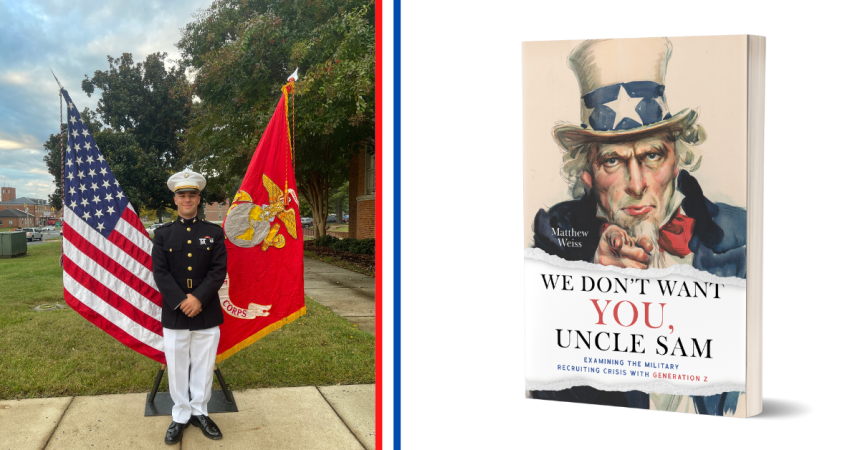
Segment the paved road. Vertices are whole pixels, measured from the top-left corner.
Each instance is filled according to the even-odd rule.
[[[28,246],[34,245],[38,245],[44,243],[47,239],[56,238],[60,236],[60,231],[56,231],[52,232],[48,231],[50,232],[43,232],[42,235],[42,240],[30,241],[26,242]],[[46,241],[49,242],[51,241]]]

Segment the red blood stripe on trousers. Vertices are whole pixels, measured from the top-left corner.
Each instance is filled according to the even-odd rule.
[[[71,293],[64,289],[64,296],[67,304],[73,309],[90,322],[133,350],[162,364],[166,363],[164,353],[138,340],[93,310],[73,296]]]
[[[160,320],[155,319],[150,316],[139,309],[122,297],[91,276],[85,271],[68,258],[64,259],[64,270],[81,285],[94,294],[105,303],[111,306],[132,320],[136,323],[158,335],[162,335],[162,328]]]
[[[162,298],[160,293],[99,249],[93,245],[70,226],[64,228],[65,239],[79,250],[106,270],[121,280],[123,280],[127,285],[158,306],[162,306]]]
[[[108,240],[116,245],[126,253],[145,267],[152,271],[152,264],[151,255],[144,251],[120,233],[116,231],[109,234]]]
[[[139,231],[149,240],[149,234],[143,226],[138,216],[133,212],[131,208],[126,207],[122,214],[121,218],[130,224],[134,228]]]

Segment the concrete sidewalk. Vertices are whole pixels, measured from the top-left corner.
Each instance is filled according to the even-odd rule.
[[[204,437],[198,428],[188,427],[176,449],[267,449],[274,448],[371,450],[375,448],[375,385],[332,386],[256,389],[234,392],[239,413],[213,413],[212,417],[225,435],[221,441],[212,441]],[[134,449],[167,448],[163,438],[172,419],[168,416],[143,417],[147,393],[15,400],[0,400],[0,449],[90,449],[99,448]],[[305,294],[357,325],[361,329],[375,335],[375,279],[319,261],[305,258]]]
[[[225,437],[219,441],[208,440],[197,427],[186,428],[180,445],[171,447],[178,449],[272,449],[276,448],[369,450],[375,448],[374,385],[339,386],[257,389],[234,392],[239,413],[220,413],[211,415]],[[137,449],[166,448],[164,436],[171,421],[171,416],[144,417],[145,393],[18,400],[0,400],[0,449],[91,449],[96,448]]]
[[[358,328],[375,336],[375,278],[371,277],[309,258],[304,258],[305,274],[305,294],[321,304],[329,308],[335,313],[358,325]]]

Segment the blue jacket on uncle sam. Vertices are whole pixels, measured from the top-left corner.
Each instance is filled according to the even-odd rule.
[[[689,242],[689,249],[693,254],[692,264],[694,268],[722,277],[735,277],[746,279],[746,237],[747,215],[745,209],[709,201],[704,195],[697,180],[685,170],[680,170],[676,189],[684,196],[681,206],[685,215],[695,220],[692,237]],[[534,222],[534,247],[561,258],[572,261],[592,261],[597,250],[605,220],[597,216],[597,202],[593,195],[589,194],[580,199],[558,203],[546,211],[542,209],[536,214]],[[585,231],[583,235],[575,240],[581,243],[581,247],[567,247],[561,245],[553,229]]]

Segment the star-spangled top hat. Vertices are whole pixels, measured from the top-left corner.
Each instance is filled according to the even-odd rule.
[[[642,39],[597,40],[585,41],[572,51],[568,58],[568,65],[574,72],[580,84],[581,125],[577,126],[570,124],[557,125],[553,130],[554,138],[560,145],[569,150],[584,142],[622,141],[636,138],[658,131],[682,130],[694,122],[697,114],[689,108],[674,114],[670,112],[665,94],[665,76],[672,49],[670,41],[665,38],[646,38]]]

